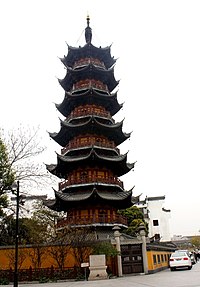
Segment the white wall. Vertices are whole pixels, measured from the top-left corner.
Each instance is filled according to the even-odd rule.
[[[164,196],[161,196],[157,197],[146,197],[144,201],[138,204],[137,207],[141,208],[146,209],[148,214],[148,218],[145,218],[149,226],[149,237],[153,237],[156,234],[160,234],[161,239],[159,240],[162,241],[169,241],[171,240],[170,231],[170,218],[171,214],[170,210],[167,210],[163,207],[165,198]],[[158,220],[158,226],[154,226],[153,222],[154,220]]]

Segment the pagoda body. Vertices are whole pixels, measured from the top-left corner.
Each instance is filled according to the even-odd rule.
[[[61,104],[55,104],[59,112],[63,115],[65,119],[60,121],[60,130],[56,133],[50,133],[50,137],[54,140],[62,147],[61,154],[57,154],[57,164],[47,165],[48,171],[61,179],[58,190],[55,190],[55,199],[47,201],[45,204],[53,210],[66,212],[67,216],[60,224],[64,225],[83,226],[93,226],[101,228],[111,228],[115,225],[126,227],[127,223],[126,219],[122,216],[118,214],[118,210],[127,208],[133,205],[132,189],[128,191],[124,190],[123,182],[119,178],[134,168],[134,164],[127,163],[127,154],[121,155],[118,146],[130,137],[130,133],[125,133],[122,131],[123,121],[116,123],[113,117],[123,106],[117,102],[117,92],[112,91],[118,86],[118,82],[114,76],[114,65],[116,61],[111,55],[110,47],[98,48],[91,44],[92,36],[92,31],[89,25],[89,18],[87,18],[87,26],[85,30],[85,36],[86,44],[82,47],[74,47],[68,46],[68,54],[60,59],[66,68],[66,76],[59,82],[65,92],[65,96]]]

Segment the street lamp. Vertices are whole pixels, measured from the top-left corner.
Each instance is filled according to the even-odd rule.
[[[19,182],[18,180],[16,184],[15,182],[12,186],[12,190],[15,195],[16,195],[16,202],[17,200],[16,207],[16,217],[15,234],[15,261],[14,278],[14,287],[18,287],[18,249],[19,231],[19,205],[20,201],[19,190]],[[16,193],[14,193],[15,190]]]
[[[119,253],[117,256],[118,273],[119,278],[120,277],[123,276],[122,270],[122,266],[121,251],[120,239],[121,233],[119,231],[121,228],[117,225],[116,225],[111,229],[114,231],[114,235],[116,243],[116,248]]]

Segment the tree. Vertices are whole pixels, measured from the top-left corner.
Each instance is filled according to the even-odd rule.
[[[11,130],[6,132],[2,129],[0,129],[0,216],[4,215],[3,210],[7,207],[9,202],[7,197],[8,191],[11,191],[11,187],[14,181],[16,180],[20,181],[20,194],[25,193],[32,192],[39,189],[49,185],[55,183],[56,177],[47,172],[47,170],[44,164],[41,164],[41,156],[46,148],[40,144],[41,141],[39,137],[39,128],[28,127],[26,128],[21,126],[16,130]],[[10,211],[15,212],[15,208],[10,204]]]
[[[200,249],[200,236],[194,236],[193,238],[192,236],[191,242],[193,246],[197,249]]]
[[[9,156],[6,145],[5,144],[1,138],[0,139],[0,191],[2,195],[12,184],[15,178],[15,174],[13,170],[12,171],[12,166],[10,160],[9,161]]]
[[[24,190],[28,190],[33,189],[33,186],[37,188],[53,182],[55,181],[55,177],[47,172],[46,166],[41,162],[41,157],[42,153],[46,150],[46,147],[41,145],[41,139],[39,135],[40,130],[39,127],[25,127],[21,126],[16,130],[10,130],[6,132],[1,129],[0,132],[0,137],[4,143],[6,147],[7,153],[8,163],[6,167],[7,171],[15,171],[14,175],[14,179],[20,181],[20,185],[24,187]]]
[[[57,236],[57,242],[49,247],[49,253],[54,260],[55,260],[57,264],[59,269],[62,271],[65,265],[66,260],[68,255],[69,255],[71,247],[70,246],[66,241],[66,240],[65,236],[59,236],[59,239]]]
[[[86,262],[88,262],[89,258],[89,256],[92,252],[92,248],[96,242],[96,240],[94,232],[91,227],[79,227],[81,228],[75,227],[71,227],[68,231],[68,237],[71,245],[73,249],[72,250],[74,257],[76,261],[77,266],[81,266],[81,263]]]
[[[15,243],[15,220],[13,216],[13,214],[7,216],[6,215],[1,219],[0,224],[0,246],[9,245],[14,245]]]
[[[141,211],[138,207],[134,206],[131,207],[126,209],[120,210],[119,209],[119,213],[127,218],[128,224],[128,228],[123,232],[134,237],[138,235],[139,226],[142,222],[143,223],[145,224],[146,234],[148,234],[148,224],[145,222],[143,213]]]
[[[64,212],[59,212],[53,211],[45,206],[41,202],[37,202],[34,206],[35,210],[33,214],[32,219],[34,219],[43,226],[45,226],[46,232],[42,236],[46,243],[50,243],[49,252],[56,262],[60,270],[62,270],[66,261],[67,256],[71,253],[75,257],[76,265],[79,266],[84,262],[88,261],[88,258],[92,251],[92,246],[95,240],[95,236],[93,231],[89,227],[79,228],[74,228],[70,226],[65,226],[58,230],[56,224],[58,219],[64,216]],[[38,240],[36,239],[35,244]],[[36,233],[36,237],[37,237],[37,232]],[[40,238],[39,234],[38,238]]]
[[[14,249],[10,249],[8,253],[7,252],[7,256],[9,260],[9,267],[13,269],[15,268],[15,251]],[[26,251],[20,248],[19,247],[18,254],[18,269],[20,269],[22,265],[26,258]]]
[[[97,255],[101,255],[103,254],[107,256],[108,257],[113,257],[117,255],[119,255],[119,253],[116,248],[117,247],[115,247],[109,242],[97,242],[97,243],[93,245],[92,252],[93,254]]]
[[[18,222],[19,226],[19,233],[18,231],[19,239],[19,244],[39,244],[46,243],[46,238],[48,233],[46,225],[41,225],[39,222],[32,218],[19,218]],[[13,216],[14,215],[8,215],[3,218],[0,225],[0,245],[14,245],[16,236],[15,232],[16,232],[15,226],[16,220]]]
[[[46,248],[44,248],[44,243],[45,245],[48,240],[49,236],[48,222],[46,222],[39,220],[33,213],[33,215],[30,219],[26,218],[25,220],[26,228],[27,233],[24,234],[27,241],[25,242],[32,244],[32,248],[30,249],[28,253],[31,260],[33,264],[34,268],[40,268],[43,260],[47,254]]]
[[[63,216],[64,216],[64,212],[60,212],[54,211],[44,205],[43,202],[39,201],[38,201],[33,205],[34,211],[32,217],[35,220],[41,225],[44,226],[47,231],[46,235],[42,234],[43,240],[45,237],[46,242],[51,242],[57,236],[56,225],[57,219]]]
[[[1,138],[0,139],[0,217],[2,217],[4,215],[3,208],[6,208],[8,205],[8,199],[6,193],[6,192],[10,186],[11,186],[14,181],[15,177],[15,174],[11,166],[11,164],[9,160],[8,152],[6,146]]]
[[[31,249],[28,252],[28,254],[33,265],[35,269],[37,268],[41,268],[43,259],[47,256],[47,251],[45,247],[46,246],[37,245],[33,245]]]

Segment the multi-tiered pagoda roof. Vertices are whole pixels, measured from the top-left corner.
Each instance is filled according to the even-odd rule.
[[[60,121],[60,130],[57,132],[49,133],[51,138],[55,141],[62,147],[61,154],[57,154],[57,164],[47,165],[48,171],[60,179],[58,190],[55,190],[55,199],[46,202],[47,206],[54,210],[67,212],[67,222],[71,224],[113,225],[114,223],[126,225],[126,220],[119,215],[117,211],[131,206],[134,202],[134,198],[131,190],[126,191],[122,181],[118,178],[129,172],[134,168],[134,163],[127,163],[127,154],[121,154],[118,146],[127,140],[131,134],[123,132],[123,120],[120,122],[115,122],[113,116],[124,106],[118,102],[116,88],[119,82],[115,79],[114,72],[114,65],[116,61],[111,55],[111,45],[105,48],[97,47],[91,44],[92,36],[92,31],[89,25],[89,18],[87,18],[87,26],[85,30],[85,36],[86,44],[82,47],[72,47],[68,45],[68,54],[60,59],[66,68],[66,75],[63,79],[59,79],[60,84],[64,90],[65,94],[63,101],[59,104],[56,104],[56,108],[66,118]]]

